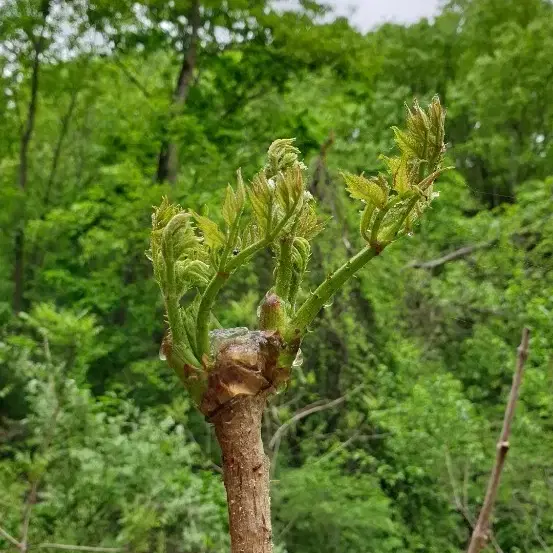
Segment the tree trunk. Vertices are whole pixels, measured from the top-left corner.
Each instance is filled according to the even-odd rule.
[[[28,152],[34,129],[36,116],[39,84],[40,58],[43,47],[44,32],[47,18],[50,8],[50,0],[45,0],[42,4],[42,12],[44,19],[38,38],[30,37],[34,47],[34,55],[32,64],[31,83],[31,95],[25,125],[20,138],[20,145],[18,175],[18,185],[21,192],[26,194],[28,175]],[[25,286],[24,279],[25,239],[24,229],[25,221],[25,200],[23,196],[23,211],[20,217],[20,221],[15,233],[14,244],[14,265],[13,278],[14,284],[13,309],[16,314],[23,309],[24,291]]]
[[[264,452],[261,436],[262,417],[267,397],[267,390],[252,396],[241,395],[236,397],[224,405],[211,418],[222,451],[223,459],[224,480],[227,496],[232,553],[272,553],[272,538],[270,504],[269,461]]]
[[[191,26],[191,32],[188,47],[183,59],[173,97],[173,111],[177,113],[182,109],[186,102],[196,64],[197,52],[198,32],[201,24],[199,4],[199,0],[195,0],[192,6],[189,17]],[[157,179],[158,183],[167,180],[173,185],[176,181],[178,170],[178,152],[177,145],[169,137],[163,141],[158,162]]]

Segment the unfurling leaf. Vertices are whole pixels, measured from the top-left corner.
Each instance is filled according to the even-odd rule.
[[[360,222],[360,234],[366,241],[370,241],[370,230],[374,212],[375,212],[375,208],[374,204],[367,204],[362,214]]]
[[[197,256],[199,255],[203,248],[200,240],[194,231],[194,227],[190,221],[189,223],[179,228],[174,232],[172,237],[173,243],[174,259],[178,260],[182,258],[191,256],[193,252]]]
[[[177,283],[182,289],[179,295],[182,296],[189,288],[196,286],[204,286],[209,282],[213,272],[209,266],[209,265],[199,260],[188,260],[179,261],[175,264],[175,268]]]
[[[297,207],[299,202],[303,195],[303,176],[300,168],[297,164],[283,172],[280,172],[276,177],[276,196],[278,203],[283,210],[285,214],[289,214]]]
[[[264,171],[268,179],[275,176],[280,172],[292,167],[296,164],[300,164],[300,168],[305,168],[299,160],[298,155],[301,151],[293,145],[296,139],[292,138],[287,139],[279,139],[274,141],[269,147],[267,155],[267,162]]]
[[[445,113],[437,96],[435,96],[425,112],[415,99],[412,109],[407,106],[406,130],[393,127],[396,143],[404,156],[411,160],[417,160],[426,162],[431,166],[437,164],[443,154],[444,148],[444,129]]]
[[[349,193],[352,198],[359,199],[382,209],[386,203],[388,194],[387,191],[388,187],[386,178],[382,175],[368,179],[363,176],[354,175],[349,173],[341,173],[346,183],[346,187]]]
[[[225,198],[222,209],[222,215],[225,222],[230,229],[234,221],[240,210],[237,200],[236,196],[230,184],[227,187]]]
[[[233,225],[237,218],[241,213],[244,206],[246,194],[240,170],[237,170],[237,179],[238,183],[236,193],[233,189],[230,184],[227,187],[225,198],[222,209],[222,216],[228,228],[229,228]]]
[[[294,238],[292,252],[292,259],[295,269],[301,273],[305,272],[307,268],[308,263],[311,253],[311,248],[309,243],[307,239],[302,237],[298,236]]]
[[[303,205],[298,217],[297,224],[295,230],[295,235],[310,241],[323,230],[325,226],[325,222],[320,219],[319,218],[311,202],[306,201]]]
[[[270,228],[272,221],[274,198],[274,181],[270,184],[263,172],[259,172],[254,178],[248,190],[248,194],[253,212],[259,229],[265,234]]]
[[[207,217],[198,214],[192,211],[192,213],[197,225],[201,231],[204,238],[204,241],[207,246],[212,249],[217,249],[221,247],[225,244],[225,237],[216,223]]]
[[[417,161],[409,161],[406,156],[389,157],[383,156],[379,156],[387,166],[389,172],[392,177],[392,188],[397,191],[399,195],[407,195],[417,183],[419,176],[419,167],[420,163]]]
[[[154,231],[163,229],[175,215],[183,211],[181,207],[177,204],[171,204],[166,196],[164,196],[161,203],[158,207],[154,207],[154,211],[152,215],[152,228]]]

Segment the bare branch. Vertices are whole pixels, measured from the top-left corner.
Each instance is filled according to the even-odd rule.
[[[112,59],[114,63],[118,66],[130,82],[134,84],[139,91],[143,94],[146,99],[150,100],[152,95],[147,89],[129,69],[125,65],[120,59],[115,56]]]
[[[509,398],[505,412],[502,431],[497,446],[496,458],[488,484],[486,495],[466,553],[479,553],[485,546],[489,538],[490,530],[490,520],[498,490],[505,461],[509,448],[509,437],[520,387],[524,370],[524,366],[528,355],[529,329],[523,328],[521,343],[518,349],[517,362]]]
[[[357,430],[352,436],[345,441],[337,445],[336,447],[332,448],[313,463],[312,466],[318,465],[324,461],[326,461],[340,451],[346,448],[354,441],[360,437],[361,431]]]
[[[273,449],[275,445],[280,441],[282,436],[288,429],[292,425],[298,421],[314,413],[329,409],[341,404],[345,401],[346,397],[344,396],[322,404],[320,402],[316,402],[317,404],[303,409],[298,412],[287,421],[279,427],[271,439],[268,448]]]
[[[39,483],[39,479],[40,478],[36,477],[32,484],[26,503],[24,513],[22,532],[20,547],[22,553],[26,553],[28,549],[28,536],[30,523],[32,512],[33,507],[36,502]]]
[[[75,87],[72,91],[68,108],[61,119],[60,132],[55,147],[50,170],[46,185],[46,190],[43,201],[43,206],[48,208],[50,201],[50,197],[52,189],[56,179],[59,163],[61,156],[63,143],[67,134],[73,114],[75,108],[77,103],[77,97],[80,89]]]
[[[67,544],[51,543],[42,543],[35,546],[35,548],[52,549],[66,550],[73,551],[80,551],[102,553],[115,553],[120,552],[126,550],[123,548],[84,546]]]
[[[186,103],[189,91],[193,83],[194,72],[197,70],[197,57],[198,51],[199,33],[202,23],[199,0],[193,0],[190,11],[191,31],[189,41],[189,45],[183,57],[176,87],[173,96],[172,113],[176,113],[180,112]],[[165,137],[159,156],[156,180],[160,182],[167,180],[172,184],[176,183],[178,168],[178,146],[170,137]]]
[[[20,548],[21,545],[14,537],[1,527],[0,528],[0,536],[4,537],[7,541],[14,545],[15,547]]]
[[[447,263],[467,256],[478,250],[488,248],[496,244],[498,240],[494,239],[489,241],[466,246],[460,248],[433,260],[425,261],[414,261],[406,265],[407,268],[433,269]]]
[[[414,261],[406,265],[405,268],[412,268],[433,269],[446,263],[452,261],[465,257],[480,249],[485,249],[493,246],[499,242],[500,237],[497,237],[488,241],[462,247],[434,260],[424,261]],[[553,215],[549,215],[542,219],[533,223],[533,225],[528,225],[509,233],[508,237],[522,236],[527,233],[532,232],[533,227],[537,222],[543,229],[543,223],[547,222]]]

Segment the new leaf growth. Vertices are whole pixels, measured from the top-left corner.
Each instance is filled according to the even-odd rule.
[[[162,353],[201,407],[210,387],[225,387],[225,394],[217,392],[220,401],[238,394],[256,394],[260,389],[273,387],[287,378],[305,331],[320,310],[346,281],[399,237],[412,232],[415,223],[437,195],[433,188],[436,179],[443,171],[445,112],[436,96],[425,111],[416,102],[407,109],[405,129],[393,128],[398,154],[392,157],[382,157],[387,171],[371,177],[343,173],[346,188],[352,198],[363,201],[359,230],[366,246],[331,275],[298,306],[298,300],[311,253],[311,242],[324,227],[316,212],[314,199],[305,188],[305,166],[301,161],[293,139],[278,139],[270,145],[265,166],[246,185],[239,170],[235,186],[228,185],[221,211],[221,224],[191,210],[187,211],[165,199],[153,214],[150,256],[163,296],[170,330],[162,343]],[[274,282],[260,305],[257,330],[245,342],[265,343],[271,351],[271,367],[260,370],[256,360],[235,359],[237,365],[260,372],[261,380],[249,387],[243,384],[250,377],[240,376],[241,386],[232,384],[221,375],[214,379],[220,349],[213,344],[221,342],[221,331],[213,331],[213,307],[222,288],[236,270],[265,248],[272,250],[275,261]],[[192,300],[182,304],[184,294]],[[249,348],[243,345],[242,354]]]

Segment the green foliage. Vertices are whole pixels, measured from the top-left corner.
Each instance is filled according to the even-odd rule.
[[[144,413],[130,401],[124,401],[112,394],[94,399],[86,389],[79,389],[74,377],[90,353],[83,349],[79,329],[91,337],[95,335],[93,319],[65,312],[57,313],[48,305],[38,305],[30,320],[31,328],[38,328],[45,340],[44,345],[28,340],[26,357],[17,359],[17,343],[5,344],[2,351],[14,377],[25,383],[24,400],[29,406],[24,429],[24,445],[1,444],[0,481],[3,492],[0,502],[3,526],[16,536],[21,523],[21,510],[12,508],[28,495],[34,481],[41,481],[40,501],[33,507],[30,543],[52,542],[91,543],[95,545],[132,547],[134,551],[149,551],[161,540],[176,551],[215,551],[226,546],[225,511],[222,485],[217,474],[210,473],[198,445],[186,433],[188,402],[180,400],[161,413]],[[76,352],[70,361],[55,348],[62,343]]]
[[[437,92],[447,109],[447,156],[438,163],[457,167],[440,177],[440,200],[431,203],[415,234],[389,247],[324,303],[302,312],[308,333],[287,390],[274,399],[263,422],[266,445],[281,425],[290,422],[272,458],[276,540],[281,551],[393,551],[445,553],[464,551],[470,529],[456,503],[454,490],[474,516],[480,506],[511,376],[515,348],[524,323],[532,327],[530,354],[494,519],[495,537],[505,553],[544,551],[553,541],[553,511],[551,486],[553,270],[551,67],[552,7],[546,0],[457,0],[447,3],[434,19],[405,25],[387,24],[361,35],[344,20],[319,19],[319,7],[307,1],[299,12],[270,11],[264,2],[201,2],[202,26],[196,66],[184,106],[171,106],[190,31],[190,2],[54,2],[45,21],[42,2],[9,0],[0,7],[0,409],[0,526],[19,539],[30,474],[43,474],[30,526],[30,540],[94,546],[129,546],[136,551],[218,552],[226,549],[224,492],[212,465],[220,462],[207,426],[172,373],[159,359],[160,344],[168,344],[163,302],[144,251],[151,248],[148,226],[152,205],[184,205],[188,215],[166,235],[165,249],[173,250],[175,290],[183,297],[172,312],[185,347],[176,353],[201,368],[210,327],[286,326],[327,277],[370,242],[376,215],[396,198],[414,193],[421,211],[435,191],[418,186],[430,174],[437,146],[424,153],[401,131],[394,151],[394,132],[408,99],[411,134],[419,138],[431,128],[432,113],[412,105],[415,96],[424,107]],[[19,189],[20,143],[31,98],[34,51],[44,24],[36,115],[28,153],[28,189]],[[15,232],[24,229],[24,316],[12,312]],[[170,137],[177,146],[180,168],[174,186],[153,182],[162,145]],[[299,199],[303,207],[293,234],[290,225],[252,256],[250,247],[267,238]],[[233,276],[212,287],[204,305],[200,341],[195,327],[200,303],[225,255]],[[268,289],[284,300],[276,317],[260,321],[255,311]],[[50,448],[39,451],[58,398],[62,406]],[[395,227],[386,223],[402,213],[390,208],[375,238],[381,243]],[[298,410],[344,397],[342,402],[295,420]],[[162,254],[164,228],[177,211],[168,210],[160,220],[155,245]],[[468,246],[479,246],[456,259],[416,268]],[[296,142],[276,142],[269,160],[264,151],[275,136],[296,136]],[[304,155],[301,189],[314,197],[298,195],[299,149]],[[156,278],[163,285],[168,273],[162,258]],[[340,182],[340,172],[356,201],[350,201]],[[400,232],[408,234],[413,218],[408,217]],[[242,175],[224,188],[238,166]],[[275,314],[263,299],[261,313]]]
[[[313,466],[308,465],[300,469],[290,470],[280,476],[278,484],[274,487],[274,496],[276,516],[281,532],[276,531],[276,539],[285,538],[289,551],[298,550],[312,553],[327,548],[334,551],[347,550],[361,551],[369,543],[378,543],[379,552],[395,551],[401,544],[399,528],[392,522],[389,501],[380,490],[375,479],[366,475],[344,475],[336,466],[320,464]]]

